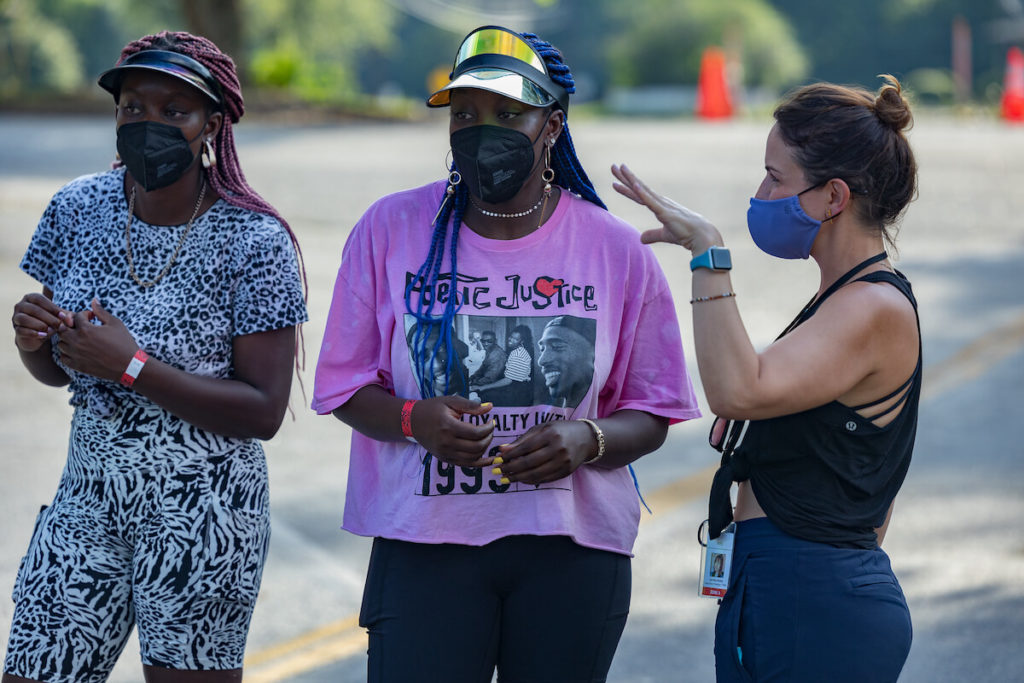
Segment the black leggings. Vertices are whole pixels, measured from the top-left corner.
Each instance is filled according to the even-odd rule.
[[[369,632],[368,683],[490,683],[496,665],[500,683],[596,683],[605,681],[628,614],[631,585],[630,557],[624,555],[582,547],[563,536],[511,536],[480,547],[449,544],[433,545],[378,538],[374,540],[359,621]]]

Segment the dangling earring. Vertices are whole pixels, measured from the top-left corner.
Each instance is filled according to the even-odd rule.
[[[447,202],[454,197],[455,192],[455,188],[461,181],[461,176],[459,172],[455,170],[449,172],[448,181],[448,185],[445,192],[445,196],[439,208],[437,213],[431,222],[431,225],[435,225]]]
[[[215,167],[217,162],[216,154],[213,146],[209,138],[204,140],[204,147],[202,157],[202,163],[205,169],[209,169]]]
[[[825,221],[826,220],[831,226],[833,223],[832,213],[830,209],[831,208],[826,207]]]
[[[552,190],[552,183],[555,177],[555,173],[551,167],[551,148],[554,143],[553,138],[548,145],[545,145],[545,168],[542,173],[541,177],[545,184],[543,190],[545,199],[549,196]]]
[[[545,147],[545,167],[541,174],[541,178],[545,184],[543,190],[543,196],[538,225],[538,227],[543,224],[547,203],[552,191],[552,183],[555,177],[555,173],[551,167],[551,148],[555,142],[552,138]]]

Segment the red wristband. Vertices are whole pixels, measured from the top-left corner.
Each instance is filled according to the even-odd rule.
[[[145,351],[138,349],[135,353],[132,359],[122,375],[119,382],[126,387],[131,388],[149,357]]]
[[[401,410],[401,427],[403,435],[409,440],[415,442],[415,439],[412,433],[411,419],[412,409],[417,400],[410,400],[405,401]]]

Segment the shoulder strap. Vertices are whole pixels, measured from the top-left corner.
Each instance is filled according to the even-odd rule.
[[[817,310],[823,302],[851,280],[857,273],[870,266],[887,258],[886,252],[882,252],[863,261],[852,268],[830,285],[820,297],[813,297],[790,324],[784,330],[777,339],[783,337],[811,317]]]

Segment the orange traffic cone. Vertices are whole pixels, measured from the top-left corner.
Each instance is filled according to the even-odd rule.
[[[1005,120],[1015,122],[1024,122],[1024,54],[1018,47],[1013,47],[1008,50],[1003,94],[1001,104],[1001,110],[1002,116]]]
[[[733,113],[733,106],[726,77],[726,60],[723,51],[716,47],[709,47],[703,52],[698,82],[695,113],[699,118],[711,119],[730,118]]]

